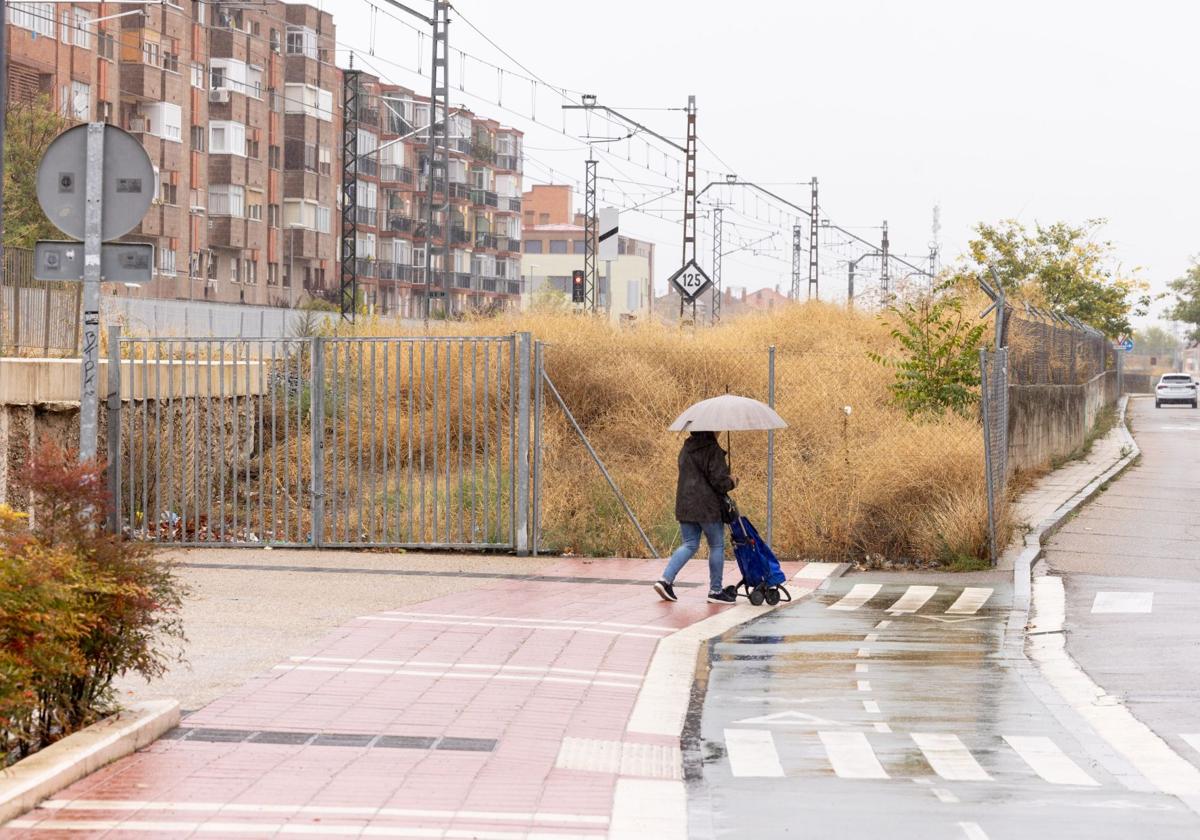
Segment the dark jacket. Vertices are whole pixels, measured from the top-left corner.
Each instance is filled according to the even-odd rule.
[[[684,443],[678,457],[678,479],[676,499],[676,519],[681,522],[709,523],[722,521],[721,496],[734,488],[735,483],[730,474],[725,452],[720,447],[715,434],[711,432],[693,432]]]

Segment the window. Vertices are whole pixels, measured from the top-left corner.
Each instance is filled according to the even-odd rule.
[[[272,28],[269,33],[270,48],[272,52],[279,53],[281,49],[281,42],[279,30]]]
[[[270,263],[268,266],[267,284],[271,286],[279,286],[279,265],[275,263]]]
[[[280,227],[281,209],[280,205],[272,204],[268,206],[268,225],[272,228],[276,228]]]
[[[209,215],[241,217],[245,215],[245,187],[238,185],[212,185],[209,189],[209,203],[208,207]]]
[[[55,14],[56,4],[52,2],[11,2],[8,14],[8,21],[12,26],[28,30],[36,35],[55,39]]]
[[[554,254],[564,254],[568,253],[568,241],[566,240],[553,239],[549,241],[549,253]]]
[[[246,126],[240,123],[229,121],[210,121],[209,128],[209,149],[212,154],[230,154],[244,156],[246,152]]]
[[[317,207],[317,230],[321,233],[330,233],[332,226],[332,218],[331,209],[327,207]]]
[[[143,59],[143,63],[149,66],[155,67],[159,66],[159,44],[147,41],[142,45]]]
[[[164,50],[162,54],[162,65],[163,69],[169,72],[175,73],[179,73],[179,60],[177,43],[173,43],[170,51]]]
[[[263,99],[263,69],[259,67],[249,66],[246,72],[246,80],[245,91],[248,95],[258,99]]]
[[[98,53],[101,57],[111,61],[115,59],[115,45],[116,41],[114,36],[110,33],[105,31],[101,31],[97,33],[98,45]]]
[[[190,196],[189,207],[194,211],[198,211],[203,212],[205,202],[203,189],[192,189],[190,192]]]
[[[64,116],[80,120],[88,120],[90,116],[90,86],[85,83],[73,80],[70,85],[63,85],[60,92],[62,103],[62,112]]]
[[[74,46],[86,49],[91,49],[92,43],[92,35],[91,22],[94,15],[89,11],[76,7],[72,9],[73,19],[73,29],[72,33]],[[64,37],[64,43],[68,40]]]
[[[97,101],[97,120],[103,122],[113,124],[114,111],[112,103],[101,100]]]
[[[319,172],[323,175],[331,175],[331,149],[323,146],[319,148]]]
[[[284,112],[289,113],[302,113],[327,121],[332,120],[333,104],[332,92],[307,84],[285,84],[284,97]]]
[[[531,254],[539,254],[543,253],[543,241],[536,239],[527,239],[524,243],[524,252]]]
[[[245,282],[250,285],[257,285],[257,263],[252,260],[245,260]]]
[[[175,183],[176,177],[176,173],[163,172],[161,176],[160,184],[159,199],[162,204],[177,205],[177,187]]]
[[[260,159],[260,146],[258,140],[250,139],[248,138],[246,142],[246,157],[253,159]]]
[[[549,213],[539,213],[539,220],[538,224],[542,224],[542,225],[550,223],[550,217]]]
[[[585,241],[582,239],[572,240],[573,250],[573,254],[585,254],[586,252]]]
[[[315,31],[306,27],[298,26],[288,26],[286,34],[286,52],[290,55],[300,55],[314,59],[318,58],[317,35]]]
[[[182,138],[182,108],[178,105],[166,102],[155,102],[144,105],[145,132],[159,137],[163,139],[179,142]]]
[[[247,201],[246,214],[249,219],[261,221],[263,217],[263,192],[260,190],[249,190],[247,196]]]
[[[190,130],[190,146],[193,151],[203,152],[206,147],[205,137],[206,133],[205,126],[192,126]]]
[[[160,247],[158,250],[158,264],[159,274],[168,275],[176,275],[176,251],[173,249]]]
[[[193,64],[191,67],[191,86],[198,88],[204,88],[204,66],[201,64]]]

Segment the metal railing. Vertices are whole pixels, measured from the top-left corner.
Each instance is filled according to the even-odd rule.
[[[531,339],[527,333],[505,336],[271,339],[123,339],[110,330],[109,483],[115,501],[112,524],[132,538],[176,545],[456,548],[529,550]]]

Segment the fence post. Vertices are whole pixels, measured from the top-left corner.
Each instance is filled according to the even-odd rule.
[[[771,429],[768,433],[766,508],[766,539],[768,545],[773,545],[773,503],[775,448],[775,430]],[[775,374],[776,346],[772,344],[769,348],[768,361],[768,403],[771,408],[775,408]]]
[[[534,428],[533,451],[533,471],[532,480],[533,486],[532,531],[531,538],[533,555],[537,556],[541,547],[541,492],[542,470],[543,414],[544,386],[543,382],[544,360],[544,342],[536,341],[534,352]]]
[[[121,534],[122,513],[121,508],[121,399],[120,376],[120,339],[121,329],[119,325],[108,327],[107,416],[106,420],[107,458],[107,473],[109,496],[109,506],[108,523],[110,533]]]
[[[997,563],[996,542],[995,499],[993,483],[994,478],[991,423],[992,419],[990,379],[988,373],[988,351],[984,348],[980,348],[981,394],[981,408],[985,463],[985,482],[987,501],[989,547],[990,558],[993,565]]]
[[[530,434],[531,332],[522,332],[517,334],[518,346],[518,427],[516,464],[517,482],[515,505],[516,541],[515,549],[519,556],[527,555],[529,550]]]
[[[44,293],[43,334],[43,357],[49,357],[51,315],[51,282],[45,282],[43,286]]]
[[[324,395],[325,339],[321,337],[310,338],[312,358],[310,389],[311,480],[311,509],[312,519],[311,538],[313,547],[321,547],[324,537],[323,533],[324,517],[324,476],[323,463],[324,441]]]

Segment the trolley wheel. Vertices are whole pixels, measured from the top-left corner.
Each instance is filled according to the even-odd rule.
[[[780,594],[778,589],[774,587],[767,588],[765,595],[765,600],[767,604],[772,606],[777,605],[780,601]]]
[[[750,591],[749,596],[750,603],[755,606],[758,606],[762,604],[766,596],[762,587],[760,586]]]

